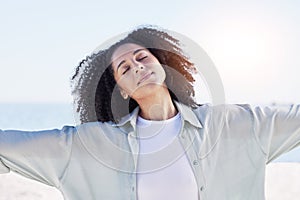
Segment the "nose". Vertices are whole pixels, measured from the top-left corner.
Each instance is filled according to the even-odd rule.
[[[144,68],[144,66],[140,64],[137,64],[135,67],[135,73],[138,73],[139,70],[143,70]]]

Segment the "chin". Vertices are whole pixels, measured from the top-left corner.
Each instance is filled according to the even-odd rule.
[[[141,84],[135,91],[132,96],[132,98],[137,99],[148,97],[155,94],[163,87],[165,88],[167,86],[163,83],[144,83],[146,84]]]

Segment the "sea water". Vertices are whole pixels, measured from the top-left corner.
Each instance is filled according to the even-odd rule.
[[[73,107],[71,103],[8,103],[0,103],[0,129],[4,130],[7,129],[22,130],[26,131],[37,130],[61,129],[65,125],[71,125],[75,126],[79,122],[76,122],[74,116]],[[277,159],[272,162],[300,162],[300,149],[299,147],[283,155]]]

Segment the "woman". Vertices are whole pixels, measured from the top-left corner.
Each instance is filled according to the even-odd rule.
[[[1,172],[16,171],[20,174],[58,188],[66,199],[195,199],[208,200],[219,199],[264,199],[264,185],[265,165],[276,157],[300,144],[300,105],[281,108],[277,107],[252,107],[248,105],[197,105],[193,98],[194,92],[192,75],[195,71],[195,67],[182,52],[179,42],[165,31],[150,27],[142,27],[132,32],[123,39],[111,46],[88,57],[80,63],[73,78],[73,92],[81,124],[75,127],[64,127],[60,130],[34,132],[0,131],[0,146]]]

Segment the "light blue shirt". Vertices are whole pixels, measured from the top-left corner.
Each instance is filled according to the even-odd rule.
[[[178,138],[185,150],[196,180],[200,199],[205,200],[264,200],[264,188],[265,168],[266,164],[286,152],[300,145],[300,105],[295,105],[279,107],[252,107],[248,105],[224,105],[212,106],[208,104],[199,107],[193,110],[186,106],[176,102],[176,106],[181,115],[182,125]],[[139,109],[137,107],[131,114],[126,116],[119,124],[94,122],[80,125],[76,127],[66,126],[59,130],[52,130],[32,132],[15,131],[15,130],[0,131],[0,172],[5,173],[11,170],[30,178],[58,188],[66,200],[78,200],[87,199],[91,200],[108,199],[137,199],[136,188],[136,173],[139,149],[138,141],[136,135],[136,121]],[[166,148],[165,155],[173,155],[172,148]],[[172,156],[170,156],[170,160],[166,159],[165,163],[171,162]]]

